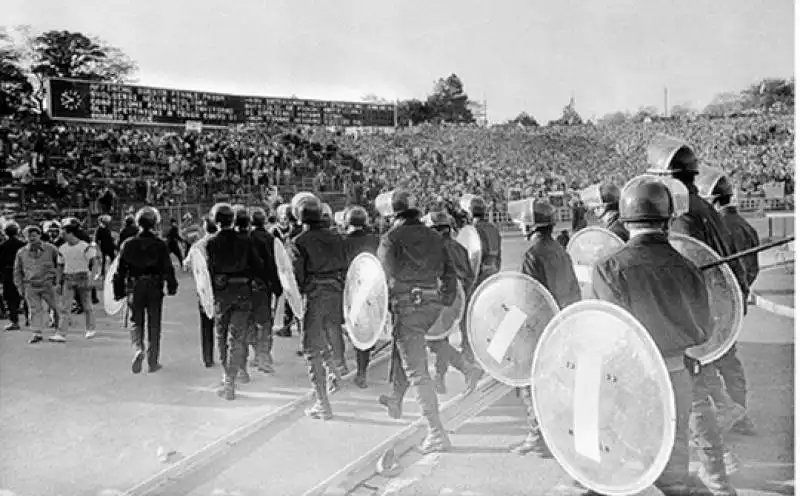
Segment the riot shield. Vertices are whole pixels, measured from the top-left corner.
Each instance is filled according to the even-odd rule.
[[[470,299],[465,318],[467,333],[476,360],[488,374],[502,383],[516,387],[530,385],[530,373],[534,350],[541,334],[552,317],[558,313],[557,303],[546,288],[529,276],[516,272],[500,272],[489,277],[479,285]]]
[[[533,224],[533,207],[534,199],[528,198],[514,201],[509,201],[507,207],[509,218],[522,229],[525,226]]]
[[[456,298],[450,306],[443,307],[436,321],[431,327],[426,334],[426,340],[438,340],[445,339],[458,330],[463,316],[466,304],[466,296],[461,281],[457,281],[457,293]]]
[[[346,278],[343,296],[344,329],[349,336],[354,346],[361,350],[368,350],[374,345],[385,331],[385,327],[389,317],[388,305],[389,295],[385,272],[378,258],[370,253],[360,253],[350,264]]]
[[[709,303],[713,319],[714,327],[711,338],[702,345],[693,348],[692,356],[703,364],[707,364],[716,360],[726,353],[735,343],[741,330],[744,316],[744,299],[737,280],[733,272],[728,264],[722,264],[702,271],[705,279],[709,294]],[[698,267],[721,259],[712,249],[700,241],[688,236],[672,232],[669,236],[670,245]]]
[[[210,275],[208,269],[208,262],[204,251],[197,249],[192,249],[190,252],[190,261],[195,282],[197,292],[203,312],[209,319],[214,318],[214,304],[213,287]]]
[[[617,251],[625,245],[624,241],[615,234],[607,229],[594,226],[590,226],[579,231],[570,238],[566,249],[572,261],[575,272],[580,285],[583,299],[592,298],[591,276],[594,265],[597,261]]]
[[[113,277],[117,271],[119,263],[119,255],[112,262],[108,268],[105,276],[103,288],[103,295],[104,309],[108,315],[115,315],[121,311],[126,304],[126,299],[114,300]]]
[[[476,279],[479,275],[482,256],[482,248],[479,234],[476,228],[470,225],[467,225],[459,230],[455,239],[460,244],[466,249],[469,255],[469,259],[475,275]]]
[[[282,242],[277,237],[274,241],[274,246],[275,260],[279,277],[286,299],[294,314],[301,322],[305,313],[304,304],[302,296],[299,290],[293,269],[292,263],[286,250]]]
[[[585,300],[569,306],[552,319],[544,331],[535,350],[531,372],[534,411],[545,441],[557,461],[569,475],[586,487],[601,494],[614,495],[632,495],[644,490],[658,478],[667,464],[674,444],[676,415],[674,394],[668,370],[660,352],[646,329],[629,313],[620,307],[600,300]]]

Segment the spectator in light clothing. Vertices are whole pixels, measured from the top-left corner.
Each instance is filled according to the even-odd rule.
[[[33,335],[28,343],[34,344],[42,341],[42,332],[44,327],[45,311],[42,302],[46,303],[49,307],[59,313],[56,285],[58,277],[59,257],[59,251],[53,244],[42,242],[42,231],[37,225],[30,225],[25,228],[24,233],[29,242],[17,252],[14,267],[14,284],[27,301],[30,313],[30,322]],[[55,342],[65,342],[64,332],[56,325],[54,335],[50,336],[49,340]]]
[[[92,261],[97,257],[96,248],[85,241],[78,239],[80,227],[78,219],[66,219],[63,225],[64,237],[66,242],[59,249],[63,266],[62,272],[63,276],[61,281],[65,303],[69,298],[67,295],[75,294],[81,303],[84,310],[86,331],[85,337],[89,339],[95,336],[95,318],[90,296],[94,277],[90,268]],[[70,313],[66,304],[64,304],[64,316],[61,321],[69,326]],[[100,264],[96,263],[93,265],[97,268]]]

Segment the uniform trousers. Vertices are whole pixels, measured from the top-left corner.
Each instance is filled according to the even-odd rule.
[[[244,369],[246,358],[246,340],[250,315],[252,308],[252,291],[250,282],[237,282],[229,281],[224,288],[215,288],[214,292],[215,308],[215,316],[214,321],[217,344],[221,363],[225,371],[226,378],[235,377],[239,370]]]
[[[129,286],[128,303],[134,325],[130,332],[131,342],[135,351],[144,351],[145,324],[147,328],[147,346],[146,353],[148,365],[152,367],[159,364],[163,299],[163,279],[159,276],[143,276],[134,279]]]
[[[437,319],[443,306],[437,302],[424,300],[418,304],[402,299],[393,302],[392,308],[394,325],[393,334],[392,369],[391,373],[393,390],[392,396],[395,401],[401,402],[409,386],[414,387],[420,407],[430,430],[437,430],[442,428],[439,416],[439,407],[437,398],[428,368],[427,346],[425,335]]]
[[[198,303],[198,306],[200,318],[201,342],[201,350],[204,363],[209,364],[213,363],[214,341],[214,319],[207,317],[201,303]]]

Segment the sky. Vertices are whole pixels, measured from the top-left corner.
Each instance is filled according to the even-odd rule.
[[[426,98],[437,79],[455,73],[460,77],[471,100],[486,101],[489,120],[497,123],[526,111],[542,122],[557,118],[573,94],[577,111],[585,118],[598,118],[609,112],[651,105],[664,109],[664,87],[668,88],[669,105],[686,104],[702,109],[719,92],[737,91],[765,77],[792,77],[794,73],[794,3],[790,0],[372,0],[3,0],[2,24],[8,26],[27,24],[38,30],[64,29],[97,36],[128,53],[138,64],[137,84],[251,95],[358,101],[368,93],[389,99]]]

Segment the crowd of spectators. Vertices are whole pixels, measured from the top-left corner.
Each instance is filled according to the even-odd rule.
[[[362,136],[341,146],[361,160],[364,169],[354,174],[356,194],[368,200],[400,183],[413,188],[423,203],[457,198],[465,193],[479,193],[497,205],[513,197],[549,196],[553,192],[567,192],[580,189],[602,180],[610,180],[620,185],[646,169],[646,147],[656,134],[664,133],[685,139],[691,144],[704,164],[725,170],[740,188],[742,197],[763,195],[765,186],[779,184],[785,195],[793,195],[794,163],[794,116],[774,114],[735,118],[675,120],[596,126],[592,125],[538,128],[533,129],[514,126],[501,126],[490,128],[435,126],[422,125],[389,135],[379,134]]]
[[[794,120],[791,114],[767,114],[747,117],[679,119],[597,126],[591,125],[540,128],[419,125],[389,133],[368,133],[357,136],[323,129],[280,129],[275,127],[235,128],[197,132],[160,128],[93,126],[58,123],[48,126],[30,122],[10,122],[1,128],[0,166],[9,170],[28,164],[31,170],[21,181],[27,191],[27,204],[83,207],[93,203],[101,210],[110,210],[118,200],[164,205],[207,202],[216,194],[242,195],[259,191],[263,196],[270,188],[308,178],[319,192],[346,192],[350,201],[367,204],[383,191],[402,185],[414,190],[424,206],[441,199],[452,200],[465,193],[479,193],[498,209],[508,198],[549,195],[553,192],[569,193],[601,180],[611,180],[620,185],[645,169],[645,147],[656,134],[665,133],[687,140],[697,151],[702,163],[724,169],[740,187],[742,196],[762,195],[765,186],[779,184],[786,195],[793,195],[794,157]]]

